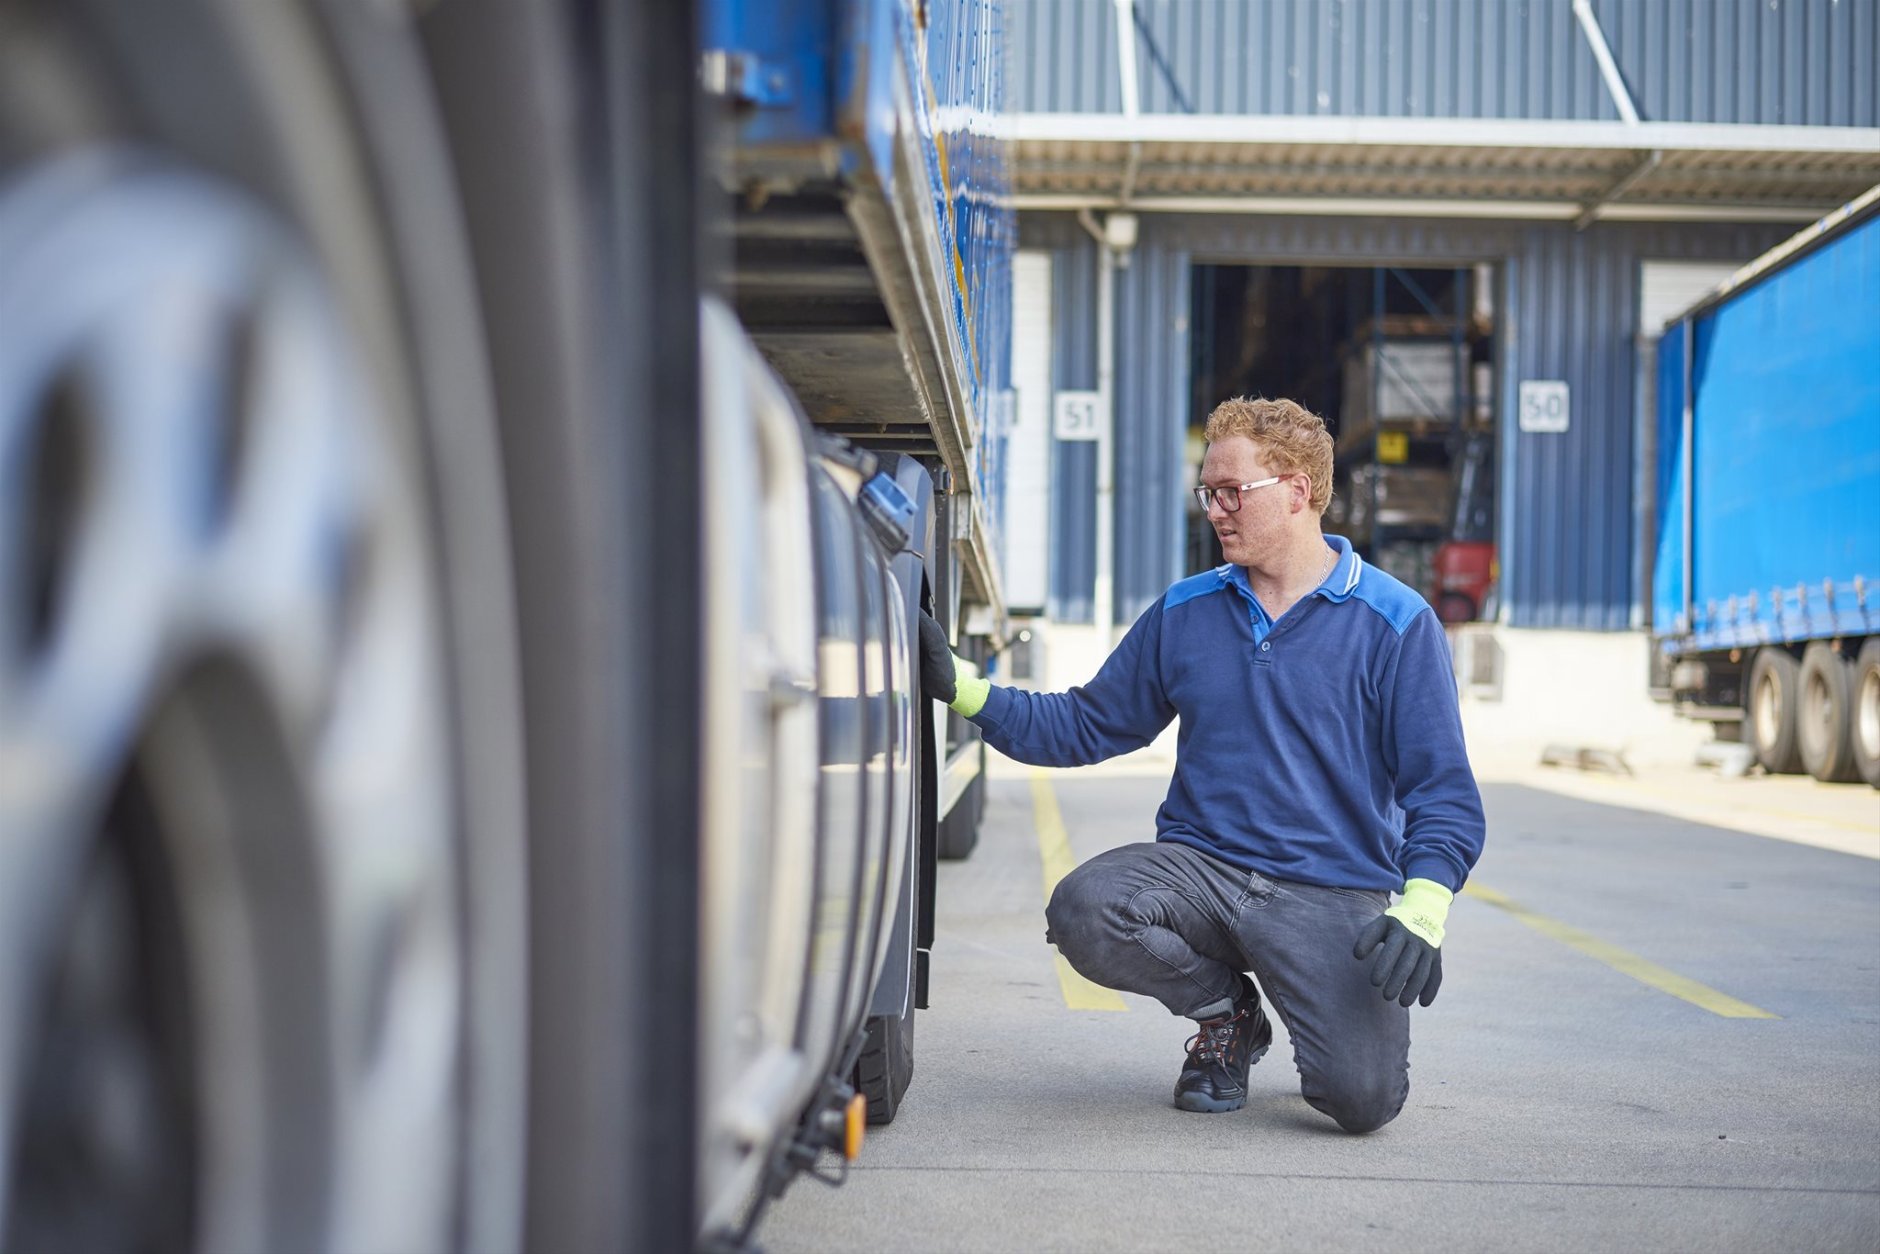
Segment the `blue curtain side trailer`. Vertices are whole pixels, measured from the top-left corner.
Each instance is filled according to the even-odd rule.
[[[1764,770],[1880,785],[1880,188],[1875,188],[1750,265],[1664,329],[1658,352],[1656,491],[1651,583],[1657,688],[1685,714],[1717,722],[1721,737],[1745,740]]]
[[[916,643],[923,609],[945,626],[958,653],[983,664],[1004,639],[997,528],[1003,511],[1004,441],[1009,410],[1010,272],[1016,234],[1002,141],[994,124],[1003,104],[1003,0],[701,0],[707,168],[722,195],[704,214],[708,283],[808,424],[810,456],[860,480],[895,479],[878,514],[905,512],[914,524],[892,545],[893,629],[844,667],[841,631],[821,632],[817,670],[826,708],[898,669],[915,680],[895,697],[919,723],[912,766],[876,771],[861,794],[863,812],[892,801],[914,817],[893,829],[885,859],[870,852],[856,863],[869,876],[886,863],[884,903],[856,944],[869,961],[859,978],[862,1029],[838,1049],[826,1083],[787,1136],[709,1142],[704,1170],[737,1186],[763,1157],[762,1197],[742,1209],[729,1185],[703,1217],[705,1243],[743,1241],[766,1203],[815,1158],[850,1092],[865,1098],[869,1123],[892,1121],[912,1078],[916,1011],[927,1007],[938,859],[965,857],[975,845],[985,794],[983,745],[974,726],[920,696]],[[818,860],[848,847],[853,807],[825,806],[816,819]],[[837,719],[823,720],[820,796],[832,796],[853,763],[832,759]],[[817,870],[818,918],[835,921],[860,897]],[[821,556],[807,576],[824,593],[847,577]]]
[[[1004,411],[1009,402],[1010,272],[1016,237],[1003,142],[993,126],[1003,104],[1003,0],[707,0],[704,7],[705,87],[721,104],[715,174],[737,203],[719,254],[739,320],[821,430],[863,446],[911,454],[928,463],[951,510],[958,562],[936,593],[942,620],[972,619],[974,633],[997,640],[1004,626],[995,530],[1003,508]]]
[[[703,16],[705,87],[719,102],[716,176],[737,203],[718,249],[738,319],[821,432],[869,449],[914,456],[934,474],[938,539],[928,561],[926,601],[968,659],[984,664],[1004,642],[1006,612],[997,555],[1004,502],[1004,448],[1014,397],[1010,383],[1011,260],[1017,244],[1005,145],[995,123],[1004,106],[1004,0],[705,0]],[[974,845],[983,801],[983,748],[972,724],[942,717],[937,801],[939,857],[964,857]]]

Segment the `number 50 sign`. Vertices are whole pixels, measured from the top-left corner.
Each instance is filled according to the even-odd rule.
[[[1548,433],[1565,433],[1570,427],[1570,399],[1568,382],[1559,380],[1523,381],[1519,388],[1519,429],[1523,432]]]

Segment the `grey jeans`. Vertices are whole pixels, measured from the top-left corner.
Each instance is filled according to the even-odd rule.
[[[1081,975],[1100,985],[1154,997],[1177,1015],[1190,1016],[1238,993],[1238,973],[1250,971],[1291,1034],[1304,1100],[1350,1132],[1369,1132],[1387,1123],[1401,1111],[1408,1094],[1409,1013],[1369,983],[1370,964],[1351,957],[1356,934],[1390,903],[1383,891],[1336,889],[1277,880],[1231,866],[1185,845],[1158,842],[1114,848],[1081,865],[1059,883],[1047,908],[1047,937]]]

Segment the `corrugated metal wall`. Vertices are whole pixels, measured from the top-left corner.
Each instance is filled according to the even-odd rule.
[[[1501,548],[1504,573],[1502,594],[1514,625],[1610,630],[1627,628],[1636,592],[1637,541],[1633,515],[1638,264],[1643,259],[1749,259],[1791,233],[1783,226],[1603,223],[1577,233],[1567,224],[1275,217],[1186,217],[1144,215],[1140,245],[1118,276],[1116,594],[1118,621],[1128,622],[1181,573],[1181,456],[1189,402],[1189,273],[1194,261],[1296,264],[1442,264],[1500,261]],[[1057,378],[1059,387],[1094,387],[1095,250],[1073,219],[1060,215],[1023,215],[1020,230],[1024,246],[1057,249]],[[1088,622],[1093,578],[1094,447],[1058,447],[1054,483],[1053,614]],[[1564,435],[1522,435],[1514,428],[1515,397],[1521,379],[1562,379],[1572,390],[1572,425]]]
[[[1146,112],[1615,120],[1619,119],[1567,0],[1140,0],[1135,4],[1141,108]],[[1880,126],[1880,6],[1873,0],[1594,0],[1594,9],[1637,108],[1646,121]],[[1114,7],[1109,0],[1008,0],[1008,102],[1018,112],[1120,112]]]
[[[1880,126],[1880,5],[1870,0],[1595,0],[1594,6],[1641,116],[1647,120],[1785,124]]]
[[[1122,110],[1114,8],[1109,0],[1008,0],[1006,15],[1007,109],[1014,112],[1118,112]]]
[[[1159,244],[1135,250],[1128,267],[1117,272],[1117,382],[1116,455],[1115,613],[1119,625],[1131,623],[1181,571],[1184,495],[1182,442],[1188,407],[1190,368],[1189,330],[1191,265],[1184,250]]]

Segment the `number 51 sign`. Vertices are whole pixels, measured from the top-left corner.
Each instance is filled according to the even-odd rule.
[[[1102,395],[1094,391],[1059,391],[1055,397],[1053,435],[1057,441],[1094,441],[1099,438],[1098,421],[1098,409]]]
[[[1519,387],[1519,429],[1523,432],[1546,433],[1564,433],[1569,429],[1570,417],[1569,383],[1559,380],[1523,381]]]

